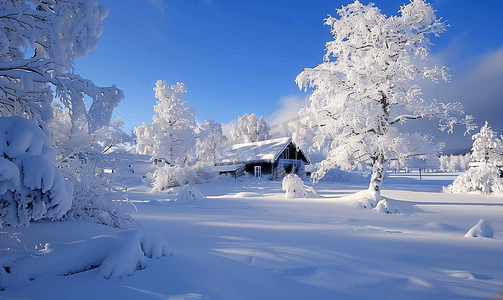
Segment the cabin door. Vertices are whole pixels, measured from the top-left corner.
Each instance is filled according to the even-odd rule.
[[[261,166],[254,166],[254,173],[255,177],[261,177]]]

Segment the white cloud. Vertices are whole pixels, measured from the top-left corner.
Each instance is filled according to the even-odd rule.
[[[459,71],[452,75],[451,82],[437,84],[429,83],[425,83],[422,87],[424,98],[428,100],[433,98],[443,103],[454,102],[460,102],[465,108],[465,113],[475,116],[475,123],[481,127],[486,120],[495,132],[503,135],[503,86],[502,82],[503,76],[503,48],[494,52],[490,52],[475,58],[462,61],[462,64],[452,68]],[[464,135],[464,128],[461,126],[454,127],[454,134],[446,134],[438,130],[438,122],[434,120],[422,120],[420,121],[410,121],[404,127],[405,130],[412,131],[416,131],[419,127],[423,133],[429,132],[435,136],[437,142],[441,141],[446,143],[445,152],[449,152],[452,150],[467,149],[471,148],[472,142],[470,135]],[[441,66],[443,61],[437,57],[431,59]],[[448,53],[441,53],[440,57],[448,57]],[[476,129],[472,134],[478,132]]]
[[[273,138],[288,136],[289,135],[288,122],[294,122],[299,120],[298,113],[301,109],[309,104],[308,95],[303,98],[295,97],[286,97],[279,100],[281,105],[281,107],[269,116],[265,118],[267,122],[271,125],[271,130],[270,132]]]

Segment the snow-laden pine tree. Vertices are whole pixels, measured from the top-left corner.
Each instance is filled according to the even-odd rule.
[[[392,159],[420,154],[426,149],[418,146],[417,141],[412,143],[411,138],[399,133],[397,126],[405,121],[426,118],[440,119],[440,129],[451,133],[454,124],[466,124],[468,130],[472,129],[470,115],[461,120],[451,115],[461,112],[461,106],[457,103],[444,104],[434,101],[427,101],[421,98],[421,89],[416,80],[418,78],[428,78],[437,83],[438,79],[448,80],[445,67],[426,67],[430,42],[429,35],[437,35],[445,31],[445,23],[437,19],[431,6],[423,0],[412,0],[409,4],[402,6],[399,11],[399,15],[387,17],[372,3],[365,5],[356,1],[337,10],[338,18],[330,16],[325,20],[325,24],[329,25],[333,40],[326,43],[326,53],[322,63],[314,68],[307,68],[295,79],[300,88],[314,88],[309,105],[299,112],[300,123],[293,126],[293,138],[297,145],[302,146],[309,133],[314,131],[314,136],[311,141],[314,149],[328,149],[322,162],[317,165],[317,170],[312,176],[315,182],[324,176],[326,172],[337,165],[345,170],[371,163],[372,173],[369,189],[378,193],[383,178],[386,162]]]
[[[200,161],[207,162],[213,166],[219,154],[222,150],[223,145],[227,142],[227,137],[223,135],[222,128],[221,124],[213,122],[215,121],[210,119],[209,120],[205,120],[204,124],[200,126],[200,132],[196,144],[197,157]]]
[[[480,128],[480,132],[472,136],[473,141],[474,140],[471,151],[471,161],[473,162],[490,164],[498,166],[503,166],[503,144],[502,139],[498,138],[497,133],[493,131],[486,121],[484,126]]]
[[[503,195],[503,182],[501,176],[501,169],[503,166],[503,143],[502,139],[498,138],[496,133],[490,128],[487,122],[480,130],[480,132],[472,136],[473,141],[471,158],[472,160],[471,167],[465,172],[458,176],[451,185],[443,188],[443,192],[456,193],[478,192],[486,194],[495,193],[499,195]]]
[[[230,130],[230,134],[233,142],[233,144],[237,144],[255,142],[270,139],[270,125],[261,117],[257,119],[254,113],[249,115],[245,113],[243,116],[238,116],[238,125],[231,126]]]
[[[153,117],[152,125],[143,124],[135,129],[135,133],[137,137],[137,152],[166,160],[169,164],[174,165],[176,164],[182,167],[189,161],[194,149],[196,138],[197,123],[194,115],[195,110],[185,106],[186,102],[183,97],[183,93],[187,92],[184,83],[177,83],[176,85],[168,86],[165,80],[158,80],[154,89],[155,96],[158,100],[153,110],[157,113]]]

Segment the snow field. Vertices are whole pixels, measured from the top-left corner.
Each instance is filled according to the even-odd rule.
[[[133,200],[138,211],[132,214],[145,231],[161,236],[169,242],[173,256],[156,260],[145,259],[146,269],[122,278],[104,279],[96,269],[69,276],[44,275],[14,288],[7,288],[0,296],[8,298],[47,299],[219,299],[490,299],[503,292],[503,201],[499,196],[440,194],[441,186],[453,178],[446,174],[424,174],[421,181],[413,174],[396,174],[384,181],[382,195],[388,203],[401,209],[401,214],[386,214],[356,206],[352,194],[367,188],[366,183],[321,182],[315,186],[319,198],[286,198],[280,181],[218,181],[196,186],[207,198],[200,200],[168,202],[165,195],[151,194],[139,181],[130,183],[128,198]],[[88,240],[97,235],[117,235],[120,230],[94,224],[78,222],[61,223],[33,222],[28,228],[5,228],[1,231],[21,232],[21,243],[10,243],[21,251],[32,248],[39,243]],[[494,238],[463,236],[482,219],[488,220],[494,231]]]

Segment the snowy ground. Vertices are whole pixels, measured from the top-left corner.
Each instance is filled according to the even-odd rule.
[[[344,197],[366,188],[367,183],[321,182],[315,186],[320,198],[286,199],[280,181],[251,180],[242,182],[220,181],[197,186],[208,198],[197,201],[166,202],[166,196],[149,194],[146,182],[141,185],[139,180],[127,182],[129,199],[133,200],[137,210],[133,215],[144,230],[163,237],[168,241],[172,252],[170,257],[147,259],[147,268],[129,277],[104,279],[96,269],[67,276],[43,274],[32,281],[12,284],[0,293],[0,299],[163,299],[182,300],[205,299],[479,299],[503,299],[503,198],[479,195],[440,194],[441,187],[453,181],[455,174],[424,174],[420,181],[419,174],[402,174],[385,179],[382,194],[389,203],[399,207],[404,213],[391,215],[363,209],[354,197]],[[26,228],[1,228],[2,232],[17,233],[21,242],[7,241],[5,233],[0,236],[0,248],[12,247],[22,252],[47,243],[87,240],[94,236],[116,234],[119,230],[100,225],[76,222],[55,223],[35,222]],[[494,228],[494,238],[468,238],[463,235],[481,219],[487,219]]]

